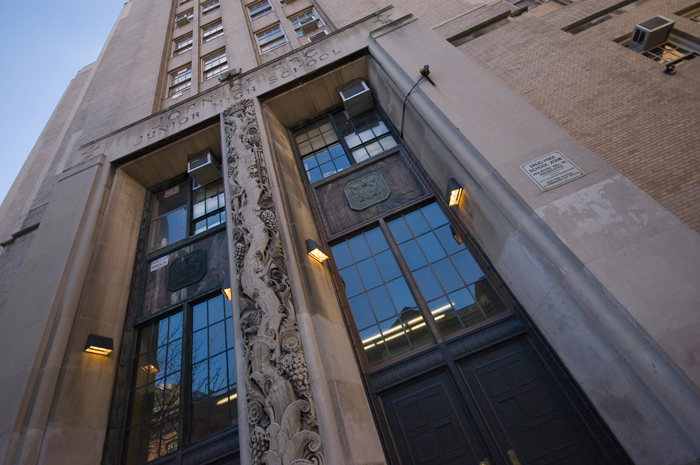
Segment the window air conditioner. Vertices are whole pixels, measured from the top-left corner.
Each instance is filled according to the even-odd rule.
[[[192,18],[188,15],[183,15],[183,16],[176,18],[175,22],[177,27],[182,27],[190,23]]]
[[[367,85],[364,80],[360,79],[351,81],[340,87],[338,89],[346,111],[349,117],[351,118],[363,113],[373,108],[373,103],[369,87]]]
[[[188,164],[188,173],[193,180],[201,186],[209,183],[221,177],[221,166],[216,160],[210,152],[208,152],[191,160]]]
[[[328,33],[328,32],[324,30],[323,31],[310,37],[309,36],[309,41],[312,42],[319,40],[329,34]]]
[[[309,33],[318,29],[318,21],[317,17],[300,24],[300,26],[303,33],[305,35]]]
[[[635,26],[628,47],[636,52],[642,52],[665,42],[668,38],[670,32],[675,22],[667,18],[661,16],[657,16]]]

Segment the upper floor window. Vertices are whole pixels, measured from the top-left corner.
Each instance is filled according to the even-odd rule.
[[[688,7],[684,8],[679,11],[678,10],[675,14],[683,17],[695,22],[700,22],[700,4],[695,4]]]
[[[268,0],[263,0],[263,1],[255,4],[248,7],[249,11],[250,19],[253,20],[257,19],[271,12],[272,12],[272,7]]]
[[[631,36],[627,41],[624,37],[616,40],[630,49],[667,67],[667,72],[674,74],[674,68],[698,56],[700,51],[700,41],[686,34],[679,33],[674,29],[675,21],[663,16],[657,16],[636,25]]]
[[[206,25],[202,28],[202,42],[205,43],[223,35],[224,33],[221,19],[210,24]]]
[[[298,35],[296,36],[301,36],[309,32],[312,32],[323,26],[323,22],[318,17],[314,10],[309,10],[294,17],[290,18],[292,22],[294,29]]]
[[[649,58],[664,65],[671,64],[677,66],[690,60],[698,56],[698,52],[677,44],[675,40],[671,39],[660,45],[641,52],[644,56]]]
[[[286,44],[287,40],[279,24],[277,24],[270,28],[256,34],[261,53],[265,53],[273,50]]]
[[[213,54],[203,58],[203,67],[204,79],[207,80],[212,78],[216,76],[222,72],[228,69],[227,59],[226,54],[224,50],[217,51]]]
[[[397,142],[386,124],[382,119],[378,111],[372,110],[349,120],[342,111],[326,117],[322,120],[304,127],[294,132],[295,141],[310,183],[313,183],[342,170],[355,163],[361,162],[397,146]]]
[[[170,79],[169,96],[172,97],[176,96],[185,90],[191,87],[191,65],[188,66],[175,71],[170,74]]]
[[[184,239],[225,223],[225,208],[223,178],[203,186],[192,187],[194,181],[188,180],[176,185],[156,195],[152,207],[149,243],[149,253]]]
[[[215,10],[220,7],[220,3],[219,0],[211,0],[202,4],[202,15],[204,15]]]
[[[192,32],[174,40],[173,53],[174,56],[177,56],[191,50],[193,41],[193,36]]]

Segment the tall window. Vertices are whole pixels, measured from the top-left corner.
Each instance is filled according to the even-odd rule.
[[[223,35],[224,33],[221,19],[210,24],[206,25],[202,28],[202,42],[206,43],[214,39]]]
[[[332,246],[332,256],[344,284],[344,289],[357,332],[369,364],[371,368],[434,341],[425,318],[431,318],[441,334],[446,336],[468,328],[507,311],[480,267],[459,237],[453,231],[445,215],[435,202],[388,221],[381,220],[380,225]]]
[[[339,112],[320,121],[304,127],[294,132],[295,140],[310,183],[313,183],[347,168],[352,164],[361,162],[397,146],[396,140],[376,109],[351,119],[346,117],[344,112]]]
[[[237,424],[236,384],[233,331],[230,308],[220,294],[192,305],[186,305],[164,317],[152,320],[139,327],[133,365],[134,375],[131,389],[124,452],[124,463],[128,465],[142,464],[177,451],[186,446]]]
[[[191,64],[186,67],[175,71],[170,74],[170,79],[169,96],[173,97],[180,94],[185,90],[191,88]]]
[[[314,10],[309,10],[294,17],[290,18],[292,22],[294,29],[299,37],[303,35],[308,31],[309,32],[314,31],[319,28],[323,26],[323,22],[319,19]]]
[[[227,59],[226,54],[224,50],[217,51],[213,54],[203,58],[203,66],[204,80],[210,79],[227,70],[228,68]]]
[[[286,44],[287,40],[279,24],[278,24],[270,28],[256,34],[258,41],[261,53],[265,53],[273,50]]]
[[[192,181],[188,180],[172,187],[156,195],[152,207],[149,243],[149,252],[155,251],[162,248],[225,223],[225,208],[223,178],[203,186],[198,186],[191,190]]]
[[[219,8],[220,4],[219,0],[211,0],[202,4],[202,15],[204,15],[213,11]]]
[[[263,1],[255,4],[248,7],[249,11],[250,19],[253,20],[257,19],[271,12],[272,12],[272,7],[268,0],[263,0]]]
[[[193,36],[192,32],[174,40],[173,53],[174,56],[177,56],[191,50],[193,41]]]

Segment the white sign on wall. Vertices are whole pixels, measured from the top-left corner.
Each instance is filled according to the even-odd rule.
[[[586,174],[574,164],[565,156],[560,151],[555,151],[524,164],[520,168],[543,190],[547,191],[574,180]]]
[[[168,265],[169,261],[169,256],[167,255],[163,257],[162,257],[151,262],[150,267],[150,272],[152,272]]]

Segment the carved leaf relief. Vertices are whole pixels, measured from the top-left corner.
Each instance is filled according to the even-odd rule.
[[[223,116],[226,146],[227,172],[231,195],[229,210],[233,224],[230,248],[234,253],[238,282],[231,284],[238,287],[241,338],[246,374],[247,417],[254,464],[270,465],[325,464],[305,358],[297,325],[295,311],[267,172],[264,161],[253,101],[244,100],[224,111]]]

